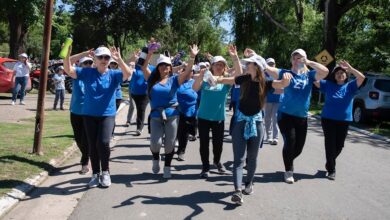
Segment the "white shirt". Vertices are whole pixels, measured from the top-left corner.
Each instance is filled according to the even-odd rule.
[[[53,79],[55,83],[55,89],[58,90],[64,90],[65,88],[65,76],[66,75],[62,74],[61,75],[56,73],[53,77]]]
[[[15,76],[18,77],[28,77],[30,73],[31,68],[31,64],[27,62],[27,65],[22,62],[18,61],[15,65],[13,69],[15,72]]]

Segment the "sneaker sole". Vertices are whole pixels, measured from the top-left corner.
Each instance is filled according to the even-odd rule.
[[[243,200],[235,196],[232,196],[231,201],[236,204],[238,205],[242,205],[243,204]]]

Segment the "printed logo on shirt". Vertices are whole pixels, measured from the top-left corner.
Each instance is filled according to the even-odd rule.
[[[308,81],[304,79],[295,79],[294,89],[301,89],[303,90],[306,86],[308,83]]]
[[[341,90],[336,91],[335,95],[334,93],[332,97],[336,99],[343,99],[345,97],[346,91],[345,89],[341,89]]]

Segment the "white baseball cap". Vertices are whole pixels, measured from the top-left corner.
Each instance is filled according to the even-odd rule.
[[[23,57],[27,59],[28,57],[29,56],[25,53],[21,53],[23,54],[19,54],[19,57]]]
[[[106,47],[100,47],[96,49],[95,52],[95,56],[101,56],[106,55],[111,57],[111,53],[109,49]]]
[[[258,55],[253,55],[253,56],[241,60],[241,63],[245,65],[248,63],[253,62],[251,63],[256,63],[261,69],[262,70],[266,69],[265,68],[265,64],[266,66],[264,58]]]
[[[172,65],[171,59],[168,57],[164,55],[160,54],[159,58],[157,60],[157,66],[162,63],[163,63],[167,64]]]
[[[298,49],[294,50],[291,54],[291,58],[294,54],[299,54],[304,57],[307,58],[307,54],[306,53],[303,49]]]
[[[270,58],[266,59],[266,61],[267,64],[271,63],[275,64],[275,60],[273,58]]]
[[[82,57],[79,61],[80,64],[84,63],[86,61],[92,61],[93,63],[93,59],[90,57]]]
[[[215,56],[214,58],[213,56],[212,64],[214,64],[218,62],[222,62],[226,65],[227,65],[227,61],[221,56]]]

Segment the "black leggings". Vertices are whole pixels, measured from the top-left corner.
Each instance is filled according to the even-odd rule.
[[[325,139],[326,162],[326,168],[328,172],[335,172],[336,159],[341,152],[344,146],[345,140],[348,132],[349,122],[347,121],[339,121],[328,119],[322,118],[321,121]]]
[[[224,128],[224,121],[214,121],[206,120],[199,118],[198,120],[198,124],[200,143],[200,154],[204,171],[209,171],[210,166],[209,161],[209,138],[210,140],[209,134],[211,128],[212,133],[212,137],[213,149],[214,158],[213,162],[215,163],[219,163],[221,158],[223,144]]]
[[[133,99],[135,103],[137,112],[137,117],[136,122],[137,126],[137,130],[143,130],[144,125],[145,115],[146,108],[149,102],[149,99],[147,95],[136,95],[132,94],[131,96]]]
[[[179,153],[185,153],[186,147],[188,142],[188,138],[189,134],[194,135],[195,126],[196,122],[196,117],[186,117],[185,115],[181,114],[180,115],[180,116],[177,134],[177,138],[179,143],[178,152]]]
[[[281,112],[280,118],[278,122],[279,128],[282,134],[284,141],[283,154],[283,158],[286,171],[293,171],[294,169],[293,163],[294,159],[300,155],[303,149],[305,142],[307,133],[307,129],[308,125],[307,122],[307,118],[303,118],[290,115]]]
[[[110,142],[112,135],[112,131],[114,127],[115,120],[115,116],[103,116],[99,117],[89,116],[85,116],[84,125],[85,123],[86,132],[88,139],[91,162],[92,166],[93,174],[97,174],[101,171],[109,171],[110,146]]]
[[[86,131],[84,123],[84,116],[71,113],[70,115],[70,119],[73,130],[75,140],[77,145],[80,150],[81,154],[81,159],[80,161],[81,165],[88,165],[89,159],[89,152],[88,141],[86,133]]]

